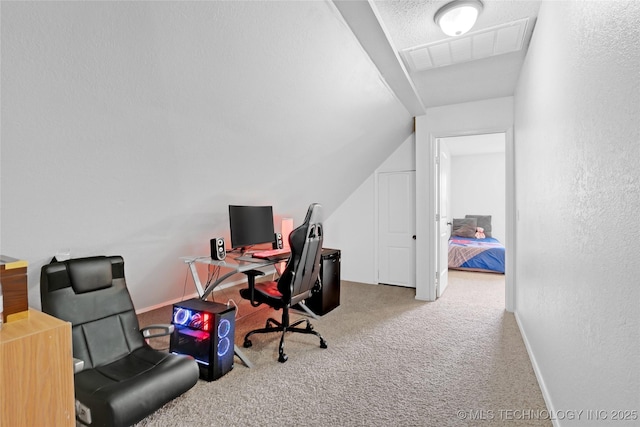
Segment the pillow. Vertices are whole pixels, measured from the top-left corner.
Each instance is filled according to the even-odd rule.
[[[477,222],[476,218],[469,218],[459,219],[453,218],[452,235],[457,236],[470,238],[474,238],[475,236],[477,226]]]
[[[465,218],[473,218],[477,219],[477,227],[480,227],[484,229],[484,233],[486,237],[492,237],[491,215],[466,215]]]
[[[80,259],[73,259],[66,261],[67,269],[72,288],[76,294],[84,293],[111,287],[113,278],[112,273],[112,262],[106,257],[97,256]]]

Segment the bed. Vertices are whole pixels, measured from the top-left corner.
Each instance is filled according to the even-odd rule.
[[[450,269],[479,271],[500,273],[504,274],[505,270],[505,247],[496,239],[492,237],[486,237],[481,239],[452,236],[449,241],[448,256]]]
[[[499,240],[491,236],[491,216],[485,215],[468,215],[463,219],[453,219],[452,235],[449,240],[448,255],[448,263],[449,269],[498,273],[505,274],[505,247]]]

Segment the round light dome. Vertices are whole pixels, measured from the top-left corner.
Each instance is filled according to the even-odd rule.
[[[445,34],[451,36],[459,36],[469,31],[474,25],[479,14],[483,7],[482,3],[478,0],[457,0],[447,4],[438,10],[434,16],[434,20],[440,27]]]

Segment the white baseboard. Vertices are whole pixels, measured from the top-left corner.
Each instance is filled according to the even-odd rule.
[[[551,415],[556,413],[549,393],[534,354],[532,351],[528,338],[521,322],[517,310],[514,315],[528,354],[544,400],[548,411]],[[555,417],[550,417],[554,427],[561,427],[559,420]]]
[[[156,309],[182,301],[189,299],[195,298],[199,295],[195,291],[194,293],[185,295],[182,297],[163,302],[162,303],[136,310],[136,314],[140,314],[151,311]]]

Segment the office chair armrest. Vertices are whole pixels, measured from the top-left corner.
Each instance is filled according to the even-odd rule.
[[[243,272],[243,273],[248,276],[249,281],[253,281],[255,284],[255,277],[264,275],[266,274],[262,271],[253,269],[254,270],[250,270]]]
[[[174,324],[154,324],[148,326],[141,329],[141,332],[144,338],[147,339],[164,336],[172,334],[175,328]],[[162,332],[153,333],[152,330],[158,330],[158,328]]]
[[[255,283],[255,278],[258,276],[262,276],[266,274],[259,270],[250,270],[243,272],[247,276],[248,280],[248,286],[250,290],[250,303],[254,308],[262,304],[255,301],[254,297]]]

